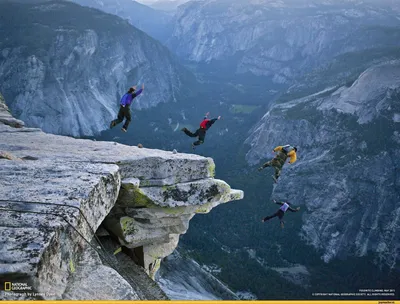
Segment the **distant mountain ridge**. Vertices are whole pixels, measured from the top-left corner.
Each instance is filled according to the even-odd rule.
[[[84,6],[92,7],[120,17],[129,21],[132,25],[158,40],[164,42],[170,34],[171,28],[170,22],[172,17],[168,14],[159,10],[157,10],[133,0],[68,0]]]
[[[247,73],[268,78],[275,85],[292,83],[295,79],[340,55],[345,53],[365,50],[371,48],[400,46],[399,32],[392,32],[385,28],[400,28],[400,19],[398,5],[380,7],[377,3],[370,3],[366,1],[328,1],[318,2],[286,0],[280,1],[257,0],[251,1],[230,1],[224,0],[216,1],[206,0],[204,1],[191,1],[179,7],[173,22],[174,26],[172,36],[167,42],[168,47],[179,56],[191,62],[213,66],[225,61],[232,67],[230,71],[240,74]]]

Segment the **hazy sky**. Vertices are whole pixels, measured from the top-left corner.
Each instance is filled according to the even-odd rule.
[[[191,0],[133,0],[144,4],[151,4],[155,2],[166,2],[170,1],[175,2],[177,1],[182,2],[186,2]],[[380,2],[391,3],[395,4],[396,3],[400,3],[400,0],[368,0],[365,2]],[[309,2],[315,2],[315,0],[313,0]],[[325,0],[318,0],[322,2]],[[349,0],[347,1],[351,1],[353,0]],[[233,1],[235,0],[231,0]]]
[[[158,0],[134,0],[140,3],[147,4],[149,4],[160,1]],[[167,1],[175,1],[173,0],[162,0],[166,2]]]
[[[391,6],[398,9],[400,8],[400,0],[341,0],[343,1],[356,2],[373,3],[377,3]],[[141,3],[147,5],[151,5],[157,2],[176,2],[176,4],[175,5],[184,3],[189,1],[191,0],[133,0]],[[310,2],[320,2],[331,1],[331,2],[334,0],[310,0]],[[301,1],[305,1],[303,0],[298,0]],[[234,1],[236,0],[231,0]]]
[[[177,1],[182,2],[186,2],[190,0],[134,0],[136,1],[143,4],[151,4],[157,2],[162,2],[160,1],[164,2],[173,1],[173,2]]]

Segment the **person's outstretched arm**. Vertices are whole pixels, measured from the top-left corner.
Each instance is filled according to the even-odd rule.
[[[134,98],[140,95],[144,89],[144,84],[142,84],[142,88],[135,92],[134,91],[133,98]]]
[[[290,206],[289,206],[288,210],[290,210],[292,212],[296,212],[300,210],[300,207],[295,208],[295,209]]]
[[[281,151],[283,147],[284,146],[278,146],[274,148],[273,151],[274,152]]]
[[[279,205],[283,205],[285,203],[281,202],[278,201],[274,200],[273,200],[274,203]]]
[[[219,118],[213,118],[212,120],[211,118],[209,122],[210,126],[215,123],[218,119]]]
[[[262,166],[258,168],[258,171],[261,171],[262,170],[269,165],[269,161],[268,161],[266,162],[262,165]]]
[[[134,98],[138,96],[142,93],[143,89],[140,89],[133,94],[134,96],[133,95]]]
[[[221,118],[221,116],[216,117],[218,118],[214,118],[210,120],[207,122],[208,128],[212,126],[215,122]]]

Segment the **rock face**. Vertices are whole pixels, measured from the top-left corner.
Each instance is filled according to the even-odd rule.
[[[399,35],[390,29],[384,29],[385,26],[399,26],[398,11],[394,11],[392,7],[398,8],[398,4],[390,3],[383,6],[381,2],[353,1],[330,1],[318,2],[285,0],[281,1],[260,0],[218,1],[208,0],[206,1],[191,1],[179,7],[175,17],[173,33],[167,44],[175,53],[190,61],[214,64],[223,61],[229,61],[229,65],[235,67],[237,73],[249,72],[255,75],[269,77],[274,84],[289,84],[297,77],[340,54],[374,48],[399,45]]]
[[[159,273],[157,275],[157,281],[172,300],[238,300],[236,294],[210,273],[206,268],[201,266],[193,260],[188,257],[183,255],[176,249],[173,254],[167,257],[161,266]]]
[[[233,190],[224,182],[213,178],[214,170],[213,160],[195,155],[183,154],[127,146],[111,142],[99,142],[47,134],[38,129],[22,127],[23,123],[12,118],[1,98],[0,115],[0,165],[1,169],[0,180],[0,259],[2,263],[0,274],[2,280],[15,283],[26,283],[36,295],[2,291],[1,298],[88,299],[142,299],[146,292],[135,290],[126,275],[126,271],[115,271],[110,263],[102,265],[101,260],[110,260],[110,254],[104,251],[103,245],[92,242],[95,232],[102,223],[112,236],[120,240],[120,245],[128,255],[132,255],[150,276],[154,276],[162,258],[170,254],[178,244],[179,234],[185,233],[190,219],[196,213],[208,212],[218,204],[244,197],[240,190]],[[149,299],[163,299],[155,296]],[[108,284],[100,284],[102,280]]]
[[[1,89],[14,116],[22,120],[30,127],[40,127],[43,131],[57,134],[79,136],[96,134],[109,127],[110,121],[116,117],[119,106],[119,100],[129,87],[138,83],[145,83],[146,87],[144,93],[136,99],[132,106],[136,109],[152,107],[159,103],[176,101],[185,81],[192,78],[175,60],[166,47],[132,26],[126,21],[118,17],[72,3],[63,1],[51,1],[42,3],[23,3],[1,2],[0,7],[2,25],[0,33],[0,77]],[[41,39],[31,38],[40,35]]]
[[[16,128],[20,128],[24,126],[24,122],[20,120],[16,119],[12,116],[10,111],[5,102],[4,98],[0,93],[0,123]]]
[[[74,272],[69,279],[69,283],[65,292],[63,295],[63,299],[70,300],[85,300],[89,299],[94,300],[101,300],[106,298],[111,300],[141,300],[137,293],[129,283],[122,279],[119,273],[111,267],[103,265],[101,259],[92,248],[87,248],[83,253],[75,268]]]
[[[120,194],[114,209],[106,218],[105,225],[113,234],[118,236],[121,243],[128,248],[139,248],[138,258],[143,258],[141,263],[153,278],[160,264],[161,259],[171,254],[177,246],[180,234],[186,233],[191,218],[198,213],[207,213],[218,204],[239,199],[244,195],[241,191],[233,190],[223,181],[208,178],[201,180],[176,184],[171,186],[144,186],[139,189],[139,180],[123,180]]]
[[[348,255],[365,256],[369,252],[374,253],[377,263],[395,268],[399,261],[400,215],[400,180],[398,175],[400,151],[399,115],[400,111],[400,61],[393,61],[371,67],[363,72],[351,86],[331,88],[319,93],[273,106],[256,126],[246,142],[252,146],[246,157],[252,165],[271,156],[269,152],[275,145],[290,143],[299,147],[297,163],[285,166],[280,179],[273,193],[273,197],[284,197],[306,207],[301,234],[306,241],[322,252],[321,258],[327,262],[335,258]]]

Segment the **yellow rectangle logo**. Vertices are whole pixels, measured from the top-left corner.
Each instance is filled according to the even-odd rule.
[[[4,285],[4,290],[7,291],[11,291],[11,282],[5,282]]]

